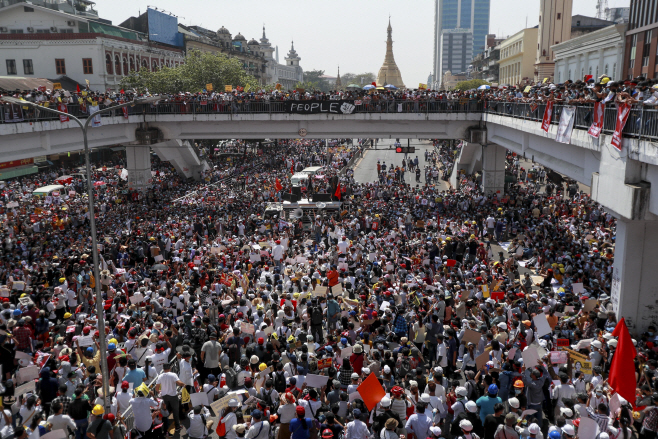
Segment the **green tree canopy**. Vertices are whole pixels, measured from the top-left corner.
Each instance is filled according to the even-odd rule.
[[[326,80],[320,77],[326,74],[324,70],[311,70],[309,71],[304,71],[304,84],[313,84],[314,88],[304,87],[302,88],[314,89],[326,92],[332,90],[335,84],[331,84]]]
[[[122,78],[120,86],[125,89],[136,89],[140,92],[147,90],[152,93],[168,93],[172,94],[180,92],[199,92],[206,88],[206,84],[212,84],[215,91],[224,91],[225,85],[231,85],[234,89],[238,86],[244,87],[249,86],[251,90],[258,90],[260,87],[257,79],[244,71],[244,66],[240,60],[223,54],[204,53],[194,50],[187,53],[185,64],[172,68],[164,66],[154,73],[143,69],[138,72],[131,71],[129,75]]]
[[[492,85],[488,82],[483,80],[477,79],[471,79],[473,80],[462,81],[456,84],[456,86],[452,89],[457,90],[467,90],[476,89],[481,85]]]
[[[348,73],[341,75],[341,80],[344,88],[349,85],[354,83],[362,87],[366,85],[370,84],[376,80],[376,75],[371,72],[362,73],[358,74]]]

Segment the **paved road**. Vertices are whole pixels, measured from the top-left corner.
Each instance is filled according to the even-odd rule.
[[[358,162],[354,168],[354,177],[357,182],[364,183],[378,181],[377,170],[377,162],[386,163],[387,167],[394,166],[400,166],[406,155],[397,153],[391,148],[395,140],[388,139],[378,141],[377,150],[372,148],[367,150],[362,160]],[[424,170],[426,165],[424,154],[426,150],[432,151],[433,147],[431,142],[427,141],[412,140],[411,145],[416,147],[416,152],[407,156],[410,158],[418,157],[421,171],[421,176],[420,183],[416,183],[415,173],[405,172],[405,181],[409,184],[425,184]],[[448,188],[446,182],[440,181],[440,190],[444,190]],[[401,139],[401,143],[406,146],[406,139]]]

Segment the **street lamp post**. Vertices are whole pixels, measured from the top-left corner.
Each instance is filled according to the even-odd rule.
[[[11,104],[31,107],[40,110],[68,117],[76,122],[82,130],[85,155],[87,186],[88,204],[91,234],[92,240],[92,253],[94,266],[96,309],[98,320],[98,328],[100,336],[99,342],[100,358],[102,377],[104,406],[107,413],[109,409],[109,403],[112,399],[108,398],[109,390],[109,376],[107,360],[106,335],[105,332],[104,310],[100,286],[99,261],[94,204],[93,183],[91,177],[90,152],[88,143],[87,130],[89,125],[96,115],[116,109],[139,104],[151,103],[160,99],[157,97],[148,97],[102,109],[91,114],[87,119],[83,121],[72,115],[51,108],[38,105],[32,102],[22,100],[14,97],[2,96],[0,100]]]

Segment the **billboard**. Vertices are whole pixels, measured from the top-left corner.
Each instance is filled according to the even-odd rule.
[[[178,22],[177,17],[158,11],[149,8],[147,9],[148,19],[148,24],[149,40],[152,41],[179,47],[184,47],[183,35],[178,32]]]

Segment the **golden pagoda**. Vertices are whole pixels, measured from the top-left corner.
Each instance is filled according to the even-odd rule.
[[[401,76],[400,70],[396,64],[393,53],[392,44],[393,44],[392,37],[392,29],[389,17],[389,22],[387,30],[388,35],[387,40],[386,53],[384,62],[378,73],[376,82],[377,86],[383,86],[388,84],[392,84],[398,88],[404,88],[405,86]]]

